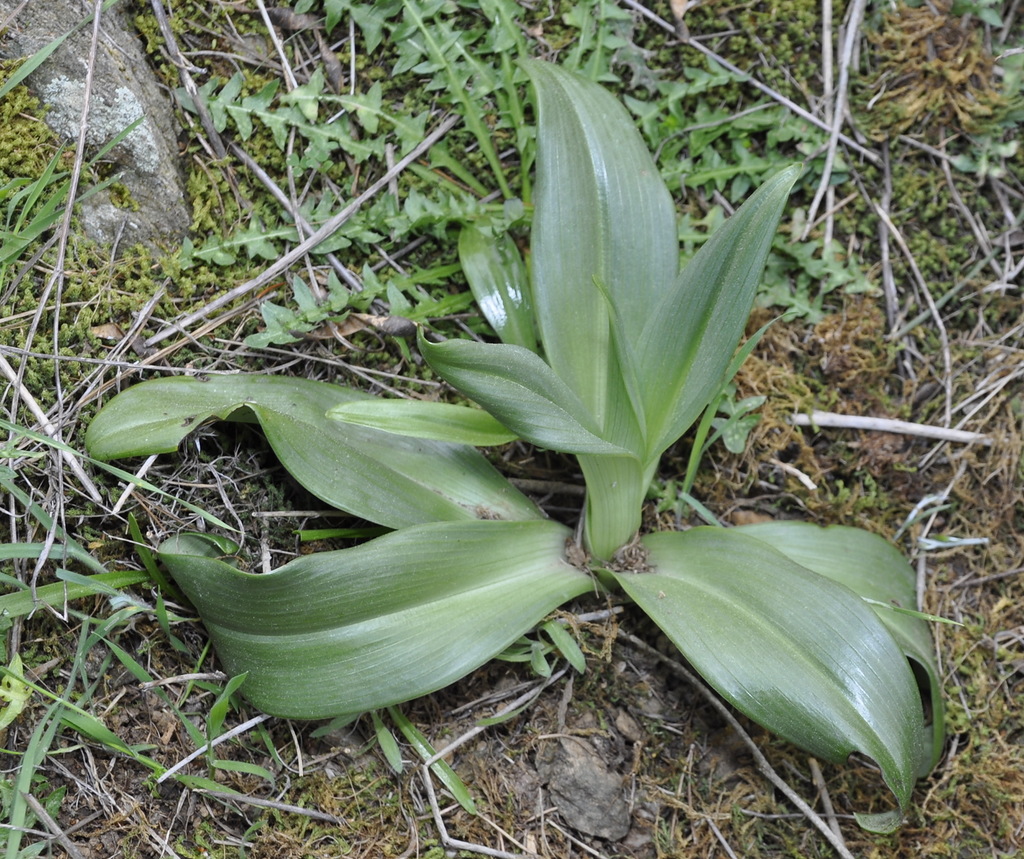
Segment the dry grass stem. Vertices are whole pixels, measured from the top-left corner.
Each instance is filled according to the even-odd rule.
[[[549,677],[538,681],[531,689],[508,704],[488,719],[492,722],[503,719],[521,709],[525,709],[529,704],[537,699],[544,690],[564,676],[568,669],[563,668]],[[490,725],[477,725],[438,751],[423,763],[428,766],[442,759],[474,737],[486,730]]]
[[[170,60],[178,69],[181,82],[194,104],[209,145],[216,160],[223,160],[226,156],[226,150],[220,135],[217,131],[204,99],[199,96],[198,89],[191,73],[205,73],[205,70],[190,63],[181,52],[173,29],[168,19],[161,0],[151,0],[151,6],[167,48]]]
[[[259,724],[272,718],[264,713],[248,720],[224,733],[197,749],[173,766],[163,772],[156,780],[157,785],[164,782],[182,769],[194,760],[200,757],[218,745],[234,737],[242,734]]]
[[[443,813],[438,804],[429,766],[424,765],[419,768],[420,777],[426,791],[429,805],[437,831],[444,846],[453,850],[466,850],[497,859],[533,859],[527,854],[517,854],[477,844],[467,842],[451,837],[443,818]]]
[[[846,429],[858,429],[907,435],[924,438],[937,439],[942,441],[989,446],[993,443],[991,437],[982,433],[921,424],[899,420],[864,416],[845,415],[816,410],[806,414],[792,414],[789,419],[793,426],[802,426]]]
[[[820,798],[825,815],[831,829],[839,839],[843,839],[843,837],[821,768],[816,759],[812,757],[807,760],[813,782]]]
[[[56,441],[61,441],[60,431],[50,420],[31,393],[20,380],[19,375],[2,354],[0,354],[0,372],[12,385],[19,394],[22,402],[39,424],[42,431]],[[91,499],[102,504],[103,498],[92,479],[84,469],[76,456],[67,450],[57,449],[58,454],[79,481]]]
[[[22,794],[33,812],[52,834],[57,843],[67,852],[69,859],[86,859],[83,855],[38,799],[30,793]]]
[[[892,221],[888,213],[876,204],[874,209],[902,252],[916,283],[920,300],[926,305],[940,339],[944,373],[940,380],[945,393],[944,406],[944,419],[947,426],[951,423],[952,401],[952,389],[951,385],[952,365],[948,333],[938,308],[914,257],[901,232]]]
[[[855,0],[849,8],[843,34],[843,41],[839,64],[839,76],[835,94],[826,93],[826,98],[832,98],[831,112],[832,116],[825,162],[819,184],[808,210],[807,224],[800,240],[806,240],[822,200],[831,184],[832,171],[840,140],[840,131],[846,119],[846,107],[851,67],[853,63],[854,48],[860,33],[860,28],[867,4],[867,0]]]
[[[241,147],[232,141],[228,146],[232,152],[274,197],[294,221],[304,235],[310,235],[315,232],[312,226],[303,217],[299,208],[281,189],[263,168]],[[325,257],[336,274],[354,291],[359,292],[363,287],[358,277],[343,264],[333,252],[325,255]],[[317,285],[315,279],[310,278],[311,286]]]
[[[287,813],[299,815],[337,825],[344,825],[346,821],[333,815],[317,810],[278,801],[261,798],[245,794],[222,792],[206,789],[195,789],[197,794],[220,800],[226,803],[236,802],[255,807],[271,809]]]

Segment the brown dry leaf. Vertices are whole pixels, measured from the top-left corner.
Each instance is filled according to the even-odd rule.
[[[316,15],[308,14],[298,14],[288,8],[280,7],[270,7],[266,9],[268,16],[275,26],[283,30],[294,31],[317,28],[321,19]]]
[[[332,339],[336,337],[348,337],[356,333],[369,329],[394,337],[406,337],[414,335],[416,330],[415,323],[404,317],[398,316],[351,313],[339,322],[330,321],[309,332],[305,332],[302,336],[308,339]]]
[[[415,323],[404,317],[393,315],[380,316],[380,315],[352,314],[359,317],[369,325],[382,333],[395,337],[406,337],[415,335],[416,330]]]
[[[123,330],[115,323],[106,323],[90,327],[91,334],[99,339],[109,341],[121,341],[125,337]]]
[[[684,21],[684,17],[689,5],[689,0],[670,0],[670,6],[673,17],[676,23],[677,35],[681,38],[688,38],[689,34],[688,28]]]
[[[336,53],[332,51],[328,42],[321,30],[317,29],[315,32],[325,71],[328,84],[334,93],[341,93],[344,85],[344,77],[342,65]]]
[[[756,511],[743,509],[737,509],[728,517],[732,524],[737,526],[774,521],[774,517]]]
[[[365,330],[367,326],[362,314],[351,313],[344,320],[339,323],[330,323],[318,330],[327,329],[326,333],[320,336],[325,337],[332,337],[336,335],[346,337],[359,332]]]

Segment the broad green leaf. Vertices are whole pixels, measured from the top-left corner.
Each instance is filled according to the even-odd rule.
[[[730,703],[765,727],[820,758],[843,763],[853,751],[874,758],[903,811],[908,803],[922,753],[922,706],[914,676],[901,649],[874,611],[849,589],[798,564],[762,541],[733,529],[702,527],[685,532],[654,534],[643,538],[651,573],[612,573],[628,594],[658,624],[698,672]],[[860,817],[863,826],[882,831],[897,827],[901,813]]]
[[[459,238],[459,256],[463,271],[482,313],[503,342],[520,346],[534,352],[538,351],[537,336],[534,326],[530,284],[527,270],[515,242],[507,233],[494,233],[490,227],[469,224],[461,230]]]
[[[793,165],[767,181],[703,245],[680,274],[673,289],[649,300],[645,325],[634,342],[642,372],[651,454],[659,454],[685,432],[719,389],[750,314],[750,310],[783,209],[802,168]]]
[[[376,399],[358,401],[334,407],[326,413],[329,418],[345,423],[372,428],[398,435],[478,446],[498,446],[512,441],[518,438],[486,411],[459,405],[418,400]]]
[[[917,774],[922,776],[932,769],[941,755],[944,741],[944,708],[941,676],[936,656],[929,622],[919,617],[887,609],[883,605],[909,609],[916,609],[916,575],[899,550],[881,537],[857,528],[842,526],[820,527],[810,523],[795,521],[777,521],[744,526],[737,529],[765,542],[803,566],[844,585],[862,597],[882,603],[874,609],[908,658],[916,662],[928,677],[931,725],[921,725],[926,734],[925,754]]]
[[[303,556],[268,574],[256,575],[237,570],[223,559],[221,549],[204,535],[184,534],[163,543],[158,555],[201,615],[226,672],[249,675],[240,692],[262,711],[289,718],[325,718],[377,709],[432,692],[451,683],[495,656],[560,604],[593,588],[592,579],[564,561],[565,544],[572,532],[557,523],[541,520],[529,522],[476,521],[437,523],[403,529],[354,548]]]
[[[465,340],[451,340],[438,344],[428,342],[421,333],[418,346],[431,367],[464,394],[484,407],[502,424],[521,437],[542,447],[563,452],[627,455],[631,452],[600,438],[595,421],[575,394],[538,355],[522,347]]]
[[[524,63],[536,90],[539,115],[535,210],[531,240],[533,300],[544,353],[553,370],[573,389],[603,429],[620,419],[611,413],[629,408],[620,365],[628,363],[628,355],[616,355],[610,327],[610,316],[602,288],[613,306],[622,342],[637,346],[651,312],[675,286],[679,256],[674,205],[647,148],[622,104],[603,88],[554,65],[535,61]],[[663,380],[646,376],[646,385],[663,384]]]
[[[125,390],[104,407],[87,429],[86,445],[96,458],[105,459],[174,451],[181,440],[210,418],[258,420],[277,456],[295,479],[323,501],[373,522],[395,528],[424,522],[476,518],[525,519],[541,516],[535,506],[502,478],[478,452],[467,446],[410,438],[329,420],[325,413],[339,404],[371,400],[371,396],[336,385],[311,380],[270,376],[231,375],[196,378],[170,378],[148,381]]]

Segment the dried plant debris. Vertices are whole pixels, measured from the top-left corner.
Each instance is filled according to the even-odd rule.
[[[884,16],[879,31],[868,34],[872,57],[872,72],[862,80],[866,86],[859,94],[863,129],[874,139],[882,140],[904,133],[934,138],[953,132],[980,133],[995,127],[1010,109],[1011,100],[1002,90],[997,79],[995,59],[985,46],[976,20],[952,14],[948,3],[932,2],[913,7],[902,3]]]

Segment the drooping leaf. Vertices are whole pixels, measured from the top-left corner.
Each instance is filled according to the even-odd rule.
[[[459,238],[459,256],[463,271],[482,313],[503,342],[534,351],[538,351],[537,336],[534,326],[530,284],[527,270],[515,242],[507,233],[495,234],[490,227],[469,224],[461,230]]]
[[[706,242],[679,275],[675,288],[651,299],[642,332],[636,338],[637,359],[642,369],[651,454],[659,454],[684,433],[719,389],[747,321],[771,243],[790,192],[802,168],[794,165],[765,182]]]
[[[823,759],[841,763],[856,750],[875,760],[899,804],[900,812],[860,817],[863,826],[884,832],[896,827],[908,802],[922,754],[922,708],[915,678],[901,649],[874,611],[849,589],[798,564],[764,542],[732,529],[701,527],[686,532],[654,534],[643,538],[652,573],[612,573],[627,593],[657,623],[701,675],[730,703],[765,727]]]
[[[495,446],[514,441],[517,437],[487,412],[474,408],[452,404],[418,400],[374,399],[348,403],[334,407],[326,413],[329,418],[346,423],[367,427],[398,435],[478,446]]]
[[[522,347],[465,340],[451,340],[437,344],[430,343],[420,334],[419,343],[421,352],[435,370],[464,394],[478,403],[518,436],[546,448],[563,452],[627,455],[631,452],[603,439],[593,418],[575,394],[538,355]]]
[[[222,549],[202,534],[184,534],[164,542],[158,555],[199,612],[228,674],[248,674],[240,692],[262,711],[291,718],[322,718],[368,711],[417,697],[446,686],[495,656],[560,604],[591,589],[591,578],[564,561],[565,544],[572,532],[557,523],[545,520],[528,522],[479,521],[438,523],[407,528],[354,548],[303,556],[266,575],[244,573],[222,559]]]
[[[737,529],[765,542],[803,566],[844,585],[859,595],[885,605],[907,609],[916,609],[916,575],[900,552],[883,538],[860,529],[838,525],[825,528],[809,523],[796,521],[776,521],[743,526]],[[942,753],[944,734],[942,683],[928,620],[877,606],[873,609],[909,659],[917,663],[927,676],[931,725],[921,725],[926,734],[924,746],[925,754],[917,774],[923,776],[934,767]]]
[[[369,395],[336,385],[311,380],[269,376],[234,375],[221,376],[157,379],[131,387],[106,404],[87,430],[86,445],[96,458],[105,459],[174,451],[181,440],[210,418],[258,420],[278,458],[299,483],[327,503],[374,522],[395,528],[424,522],[475,518],[524,519],[541,517],[536,507],[498,474],[476,450],[466,446],[405,437],[327,419],[326,412],[337,405],[370,399]]]

